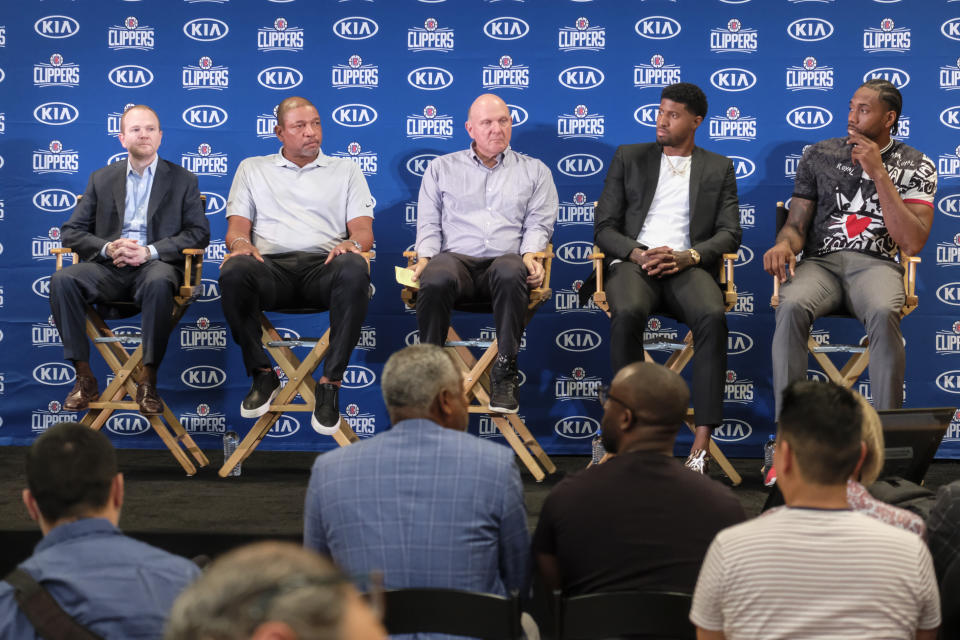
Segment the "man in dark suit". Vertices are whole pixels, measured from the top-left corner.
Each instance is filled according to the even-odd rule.
[[[157,370],[165,351],[171,327],[174,298],[182,278],[182,249],[205,247],[209,241],[209,226],[205,216],[195,174],[157,156],[162,134],[157,114],[147,106],[139,105],[130,108],[122,115],[119,142],[128,152],[128,159],[94,171],[81,200],[61,230],[63,246],[73,248],[83,262],[58,271],[51,279],[49,303],[64,345],[65,358],[74,362],[77,381],[63,404],[67,411],[81,411],[99,397],[98,384],[89,366],[89,347],[84,328],[84,304],[131,299],[141,308],[145,378],[138,387],[136,400],[143,415],[161,414],[163,406],[156,389]]]
[[[611,312],[611,357],[613,372],[644,357],[643,340],[648,316],[657,309],[668,312],[692,329],[695,347],[692,382],[697,429],[687,466],[703,473],[711,428],[722,421],[722,399],[726,361],[727,330],[723,297],[714,276],[724,253],[737,251],[741,239],[735,170],[730,159],[695,146],[694,137],[707,112],[707,99],[698,86],[680,82],[663,89],[657,121],[656,142],[620,146],[613,157],[596,210],[595,243],[605,255],[606,290]]]

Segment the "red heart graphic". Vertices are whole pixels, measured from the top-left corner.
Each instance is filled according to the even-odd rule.
[[[867,216],[860,218],[854,214],[851,214],[846,217],[845,224],[846,230],[849,238],[854,238],[865,230],[870,225],[871,217]]]

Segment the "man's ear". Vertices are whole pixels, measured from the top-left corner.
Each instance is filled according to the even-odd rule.
[[[39,524],[41,515],[36,501],[29,489],[22,489],[22,501],[31,519]]]
[[[118,510],[121,508],[124,500],[124,479],[122,473],[117,473],[111,482],[111,487],[109,499],[112,501],[112,505]]]
[[[297,640],[297,636],[293,629],[285,622],[275,621],[269,621],[260,624],[253,632],[250,640]]]
[[[861,441],[860,445],[860,453],[858,461],[851,476],[859,481],[861,474],[862,467],[865,461],[867,453],[867,445],[865,441]]]

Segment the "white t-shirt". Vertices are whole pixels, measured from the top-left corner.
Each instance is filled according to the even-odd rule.
[[[661,154],[661,162],[656,191],[636,241],[649,248],[668,246],[677,251],[682,251],[690,248],[689,226],[690,221],[689,185],[691,170],[692,156],[672,156],[669,160],[665,154]],[[674,169],[682,170],[681,175],[676,175],[670,166],[671,161]]]
[[[697,627],[723,632],[727,640],[809,638],[914,639],[916,630],[937,628],[941,620],[939,595],[930,554],[919,536],[850,510],[788,508],[721,531],[711,544],[700,572],[689,618]]]

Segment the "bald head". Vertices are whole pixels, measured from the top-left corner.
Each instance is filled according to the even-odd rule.
[[[490,109],[501,109],[506,110],[509,114],[509,110],[505,102],[496,94],[483,94],[476,98],[468,110],[468,121],[473,121],[480,113]]]
[[[473,141],[473,148],[477,155],[488,167],[496,165],[497,157],[509,147],[512,130],[512,122],[509,109],[504,101],[494,94],[483,94],[473,102],[468,112],[468,119],[464,126]]]
[[[635,413],[637,423],[641,425],[660,426],[674,426],[680,423],[686,415],[690,394],[685,381],[676,373],[658,364],[646,362],[635,362],[620,370],[611,384],[611,393],[630,405]]]

